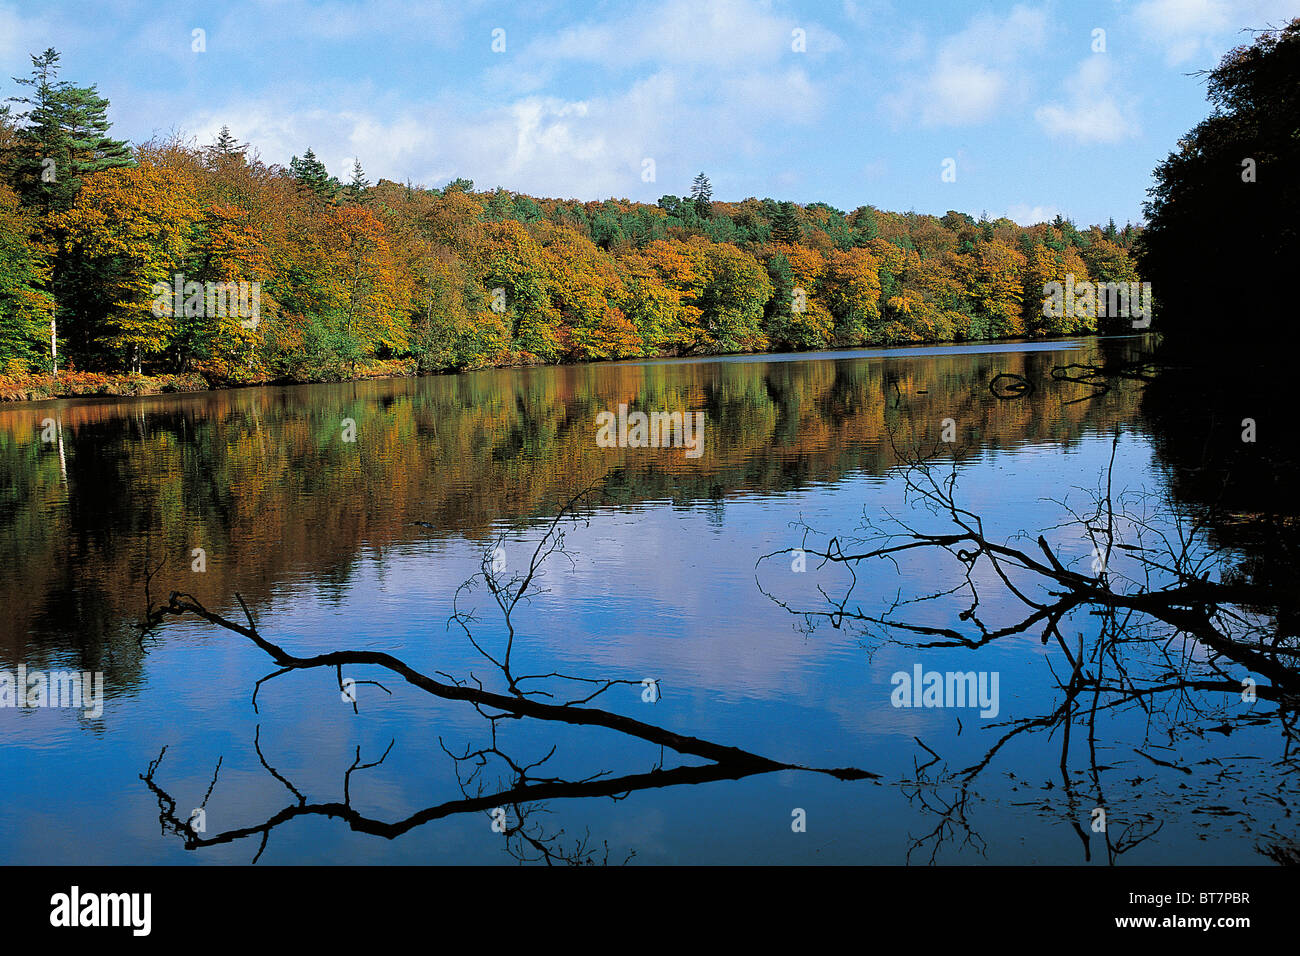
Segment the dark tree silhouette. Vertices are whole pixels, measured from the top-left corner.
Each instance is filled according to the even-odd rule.
[[[1228,353],[1278,354],[1280,341],[1296,342],[1296,325],[1291,318],[1289,278],[1300,247],[1300,141],[1296,127],[1300,109],[1300,22],[1299,18],[1282,28],[1260,31],[1251,44],[1233,49],[1208,76],[1208,94],[1213,113],[1179,140],[1177,149],[1157,167],[1146,210],[1148,225],[1140,245],[1140,272],[1151,282],[1161,313],[1157,324],[1168,350],[1182,357],[1202,357],[1219,364]],[[1242,317],[1241,324],[1224,324],[1224,309]]]

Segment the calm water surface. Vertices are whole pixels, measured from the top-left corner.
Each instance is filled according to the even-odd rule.
[[[1262,863],[1261,847],[1295,841],[1294,790],[1274,769],[1284,744],[1268,721],[1208,733],[1220,717],[1190,727],[1181,701],[1121,710],[1100,719],[1091,746],[1079,727],[1063,770],[1061,729],[1008,730],[1059,706],[1060,651],[1032,632],[975,649],[917,647],[916,639],[824,624],[812,629],[764,591],[796,609],[820,608],[844,575],[761,555],[827,537],[907,512],[895,449],[929,447],[957,462],[959,496],[997,538],[1042,533],[1063,556],[1087,566],[1091,547],[1062,510],[1112,470],[1114,487],[1161,496],[1170,483],[1132,383],[1101,393],[1049,379],[1052,366],[1096,359],[1097,341],[614,364],[144,398],[62,401],[0,408],[0,667],[104,671],[106,702],[96,720],[58,709],[0,709],[0,858],[6,863],[248,863],[259,852],[264,822],[294,804],[342,802],[348,768],[384,759],[347,780],[349,805],[370,820],[393,824],[431,807],[510,786],[511,770],[551,756],[531,777],[572,783],[700,762],[614,731],[533,720],[502,720],[486,763],[453,758],[492,746],[491,725],[470,704],[433,698],[373,669],[352,675],[387,686],[358,685],[356,715],[328,670],[295,672],[262,686],[257,714],[249,703],[255,682],[275,669],[266,655],[240,636],[187,618],[139,638],[146,567],[156,567],[154,597],[178,588],[232,617],[242,593],[264,634],[299,655],[347,648],[389,651],[421,670],[501,688],[501,677],[449,620],[454,594],[500,536],[507,569],[522,568],[560,502],[591,485],[594,508],[567,535],[531,602],[516,610],[516,672],[624,679],[591,705],[801,767],[858,767],[880,776],[855,782],[797,770],[634,790],[619,800],[574,794],[507,809],[509,824],[525,813],[525,834],[505,839],[482,807],[439,816],[390,839],[326,816],[303,816],[272,827],[258,864],[508,862],[540,855],[633,863]],[[704,451],[597,447],[596,414],[619,406],[704,412]],[[893,707],[891,675],[915,667],[998,674],[999,710]],[[871,567],[860,596],[878,601],[955,586],[947,567],[920,556]],[[193,851],[160,826],[159,799],[140,778],[166,747],[154,778],[184,815],[203,805],[206,834],[251,830]],[[486,593],[471,595],[480,643],[499,647],[504,628]],[[919,604],[911,621],[962,627],[960,600]],[[1045,382],[1027,397],[999,401],[987,386],[1001,372]],[[1019,607],[992,587],[981,610],[993,621]],[[1110,815],[1109,843],[1089,826],[1096,806]],[[1190,509],[1170,499],[1153,522],[1171,522]],[[1071,635],[1098,626],[1083,614],[1062,625]],[[647,703],[642,678],[657,678],[661,699]],[[939,442],[947,418],[958,441]],[[1221,693],[1206,708],[1233,707]],[[191,570],[199,547],[207,569]]]

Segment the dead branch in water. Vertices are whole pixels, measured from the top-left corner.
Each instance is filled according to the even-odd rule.
[[[362,765],[360,754],[344,776],[344,800],[312,803],[265,759],[258,736],[254,743],[263,766],[292,793],[295,801],[259,824],[205,836],[177,814],[175,799],[155,781],[166,748],[140,777],[158,798],[162,827],[182,837],[188,849],[224,844],[250,837],[260,837],[259,859],[272,829],[303,816],[342,818],[351,829],[392,839],[430,821],[466,812],[489,812],[510,806],[517,822],[504,830],[508,852],[522,860],[545,862],[594,862],[587,835],[562,852],[559,834],[548,835],[525,823],[541,800],[601,797],[619,799],[634,791],[728,780],[785,770],[822,774],[842,780],[877,779],[877,774],[853,767],[821,768],[786,762],[668,729],[586,704],[615,685],[643,685],[643,680],[582,678],[558,673],[515,675],[511,665],[517,636],[512,615],[537,592],[546,560],[556,555],[573,558],[564,545],[563,521],[570,519],[581,494],[562,508],[543,533],[525,570],[507,579],[493,563],[494,548],[486,549],[479,572],[456,591],[456,601],[484,585],[506,621],[504,650],[493,654],[473,633],[474,613],[456,607],[450,623],[460,627],[476,650],[502,673],[506,692],[490,691],[471,673],[472,683],[438,672],[438,677],[421,672],[396,656],[380,651],[344,650],[297,656],[263,635],[241,595],[235,594],[245,620],[235,621],[207,608],[188,593],[173,591],[164,605],[148,607],[142,632],[149,633],[172,618],[193,616],[247,639],[270,658],[276,669],[256,681],[251,698],[255,713],[262,684],[294,671],[332,669],[338,689],[344,690],[344,668],[376,667],[433,697],[470,704],[488,723],[492,745],[456,754],[442,747],[458,766],[467,762],[475,767],[468,780],[456,773],[464,798],[437,804],[392,823],[366,817],[352,807],[349,786],[352,772],[380,765],[388,751],[377,761]],[[660,764],[647,772],[612,777],[602,772],[577,780],[537,776],[536,769],[550,759],[555,748],[539,760],[524,762],[507,755],[496,740],[499,720],[529,719],[605,729],[660,747]],[[583,683],[596,688],[577,699],[555,704],[543,699],[557,696],[532,683],[549,679]],[[468,791],[489,759],[503,763],[509,773],[508,786]],[[710,762],[703,766],[687,765],[665,770],[662,766],[663,750]]]
[[[1138,736],[1148,735],[1157,719],[1171,742],[1260,723],[1276,723],[1283,741],[1277,765],[1286,773],[1300,769],[1296,721],[1300,703],[1300,641],[1286,603],[1295,599],[1237,574],[1226,552],[1206,535],[1212,515],[1185,516],[1147,492],[1120,492],[1113,485],[1117,432],[1109,466],[1086,508],[1058,501],[1068,518],[1056,528],[1069,530],[1094,549],[1089,570],[1048,543],[1053,528],[1000,540],[987,530],[984,517],[960,503],[957,492],[959,467],[897,450],[907,514],[865,519],[856,534],[822,537],[803,523],[800,544],[763,555],[757,565],[797,552],[810,570],[834,570],[842,584],[816,583],[817,598],[795,601],[776,594],[758,577],[759,591],[799,620],[805,634],[825,623],[910,649],[979,648],[1025,636],[1056,648],[1064,664],[1043,657],[1055,689],[1044,712],[1011,716],[989,725],[997,736],[974,763],[948,771],[935,748],[916,740],[929,758],[915,764],[915,779],[904,782],[909,801],[942,819],[908,850],[948,843],[983,853],[984,843],[969,828],[970,785],[1013,741],[1035,732],[1059,736],[1059,788],[1069,807],[1064,819],[1081,837],[1086,858],[1092,858],[1089,836],[1076,817],[1106,805],[1102,771],[1113,769],[1098,759],[1098,720],[1126,709],[1138,713]],[[1093,832],[1110,863],[1159,833],[1163,821],[1132,807],[1121,825]],[[910,596],[890,584],[908,559],[927,556],[926,579],[939,581]],[[1129,751],[1187,777],[1193,772],[1185,762],[1153,757],[1139,740]],[[956,620],[918,619],[916,607],[938,602]],[[1229,703],[1256,699],[1276,705],[1271,709],[1235,709]],[[1086,762],[1082,780],[1069,766],[1082,748]]]

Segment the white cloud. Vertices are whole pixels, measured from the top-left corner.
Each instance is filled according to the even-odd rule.
[[[1082,61],[1078,69],[1064,83],[1068,101],[1048,103],[1035,111],[1036,120],[1050,136],[1070,139],[1080,144],[1115,143],[1140,133],[1132,102],[1122,102],[1112,90],[1111,61],[1107,55],[1093,54]]]
[[[1156,43],[1163,47],[1167,62],[1172,65],[1183,63],[1192,59],[1216,36],[1230,27],[1229,4],[1224,0],[1146,0],[1136,7],[1133,14],[1135,21]]]
[[[1018,5],[1006,16],[983,14],[974,17],[963,30],[942,40],[925,75],[905,77],[905,89],[885,99],[887,104],[901,120],[918,116],[926,126],[966,125],[986,121],[1003,108],[1023,99],[1026,95],[1027,79],[1021,65],[1028,55],[1042,48],[1046,32],[1046,16],[1043,10]]]
[[[724,0],[705,8],[684,0],[633,10],[615,7],[612,15],[533,38],[514,55],[528,67],[526,77],[510,66],[492,64],[481,77],[477,96],[401,101],[343,90],[333,110],[317,108],[327,91],[297,88],[190,117],[184,126],[206,142],[224,121],[266,156],[282,162],[310,144],[335,173],[358,154],[372,180],[382,177],[434,185],[457,175],[469,176],[481,187],[499,185],[543,195],[590,199],[613,196],[653,200],[665,192],[682,192],[700,167],[770,149],[772,139],[803,134],[791,132],[817,120],[832,90],[824,76],[809,77],[816,51],[835,49],[839,40],[814,24],[779,16],[759,1]],[[808,56],[790,50],[790,32],[796,25],[807,31]],[[658,182],[643,181],[643,160],[654,159]],[[593,80],[589,65],[625,75]],[[574,63],[581,69],[578,85],[567,82]],[[720,197],[727,189],[724,181],[716,182]],[[509,43],[522,31],[512,28]]]
[[[842,0],[843,16],[858,28],[868,28],[877,26],[890,13],[888,3],[883,0]]]
[[[1025,203],[1017,203],[1010,206],[1005,216],[1022,226],[1029,226],[1039,223],[1053,221],[1060,212],[1056,206],[1029,205]]]
[[[22,16],[13,5],[0,3],[0,66],[8,71],[3,76],[4,85],[8,85],[9,75],[27,76],[30,72],[31,66],[29,55],[39,53],[51,45],[50,36],[54,32],[48,22],[42,18]]]
[[[566,28],[554,36],[531,42],[525,58],[574,60],[598,63],[615,69],[651,62],[662,65],[687,64],[723,69],[767,64],[792,55],[792,30],[804,29],[808,54],[835,52],[844,46],[838,36],[815,23],[773,14],[766,5],[747,0],[715,0],[707,5],[695,0],[671,0],[665,3],[644,4],[620,18],[603,22],[590,22]]]
[[[717,94],[721,102],[731,113],[732,117],[744,116],[746,126],[776,120],[800,125],[809,122],[822,108],[822,91],[820,86],[812,82],[804,70],[792,67],[785,70],[760,73],[746,73],[722,79],[717,88]]]
[[[353,80],[336,75],[320,82],[290,75],[272,87],[249,92],[235,87],[203,103],[159,91],[136,119],[146,129],[158,114],[178,118],[180,131],[208,144],[223,124],[270,162],[285,163],[311,146],[333,174],[345,178],[356,155],[370,177],[437,185],[457,175],[472,178],[481,189],[498,185],[542,195],[591,199],[611,196],[653,200],[665,192],[684,192],[700,168],[712,171],[741,157],[780,152],[821,118],[827,103],[840,93],[822,55],[842,47],[835,34],[760,0],[722,0],[704,7],[692,0],[637,5],[612,5],[576,24],[561,22],[548,33],[534,29],[554,19],[536,16],[533,23],[507,22],[509,56],[479,58],[484,65],[456,92],[391,87],[366,75]],[[345,6],[321,5],[307,29],[326,42],[366,28]],[[271,35],[303,13],[303,0],[266,0],[255,8]],[[806,30],[807,54],[791,51],[791,30]],[[657,182],[642,179],[645,159],[654,159]],[[729,198],[730,185],[714,174],[718,197]],[[480,23],[486,53],[490,19]],[[396,11],[406,0],[377,0]],[[226,23],[216,23],[209,39],[223,31]]]
[[[1260,28],[1282,25],[1298,14],[1293,0],[1144,0],[1133,9],[1133,21],[1145,37],[1163,50],[1168,65],[1178,65],[1195,61],[1211,67],[1232,46],[1249,41],[1249,37],[1238,32],[1243,28]]]
[[[398,27],[405,31],[417,31],[427,41],[445,43],[459,28],[470,4],[445,0],[369,0],[360,4],[338,0],[262,0],[253,4],[243,4],[226,12],[223,25],[227,34],[258,42],[274,39],[287,39],[294,43],[309,39],[331,42],[344,41],[385,33]]]
[[[232,103],[190,116],[183,128],[201,143],[210,142],[224,123],[270,161],[285,162],[311,145],[332,173],[345,179],[354,157],[360,158],[371,181],[384,178],[433,186],[459,175],[474,179],[481,189],[499,185],[540,195],[584,198],[625,197],[657,198],[666,189],[641,181],[642,159],[652,157],[663,170],[670,158],[653,147],[672,142],[671,113],[662,106],[674,97],[675,79],[667,73],[654,75],[613,96],[578,100],[542,95],[523,97],[484,111],[450,98],[436,103],[400,106],[386,102],[367,109],[294,108],[281,98]]]
[[[928,125],[945,125],[971,123],[986,119],[994,112],[1008,85],[1007,77],[1001,72],[981,64],[943,58],[932,74],[921,110],[922,121]]]

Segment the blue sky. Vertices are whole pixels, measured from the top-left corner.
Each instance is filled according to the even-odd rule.
[[[950,208],[1030,223],[1062,213],[1081,223],[1138,220],[1154,166],[1207,111],[1202,78],[1191,76],[1246,39],[1242,28],[1276,25],[1300,13],[1300,0],[1113,0],[990,4],[893,0],[656,0],[652,2],[503,2],[244,0],[220,2],[0,2],[0,97],[15,94],[9,77],[29,73],[28,55],[53,45],[63,54],[63,77],[96,84],[111,101],[116,134],[136,142],[177,132],[207,144],[224,123],[270,162],[284,163],[310,146],[341,179],[359,156],[369,176],[438,186],[457,176],[542,196],[655,200],[664,193],[685,194],[696,171],[707,171],[719,200],[753,196],[941,214]],[[945,159],[955,160],[956,182],[942,181]],[[194,30],[203,30],[204,51],[195,52]],[[1104,30],[1104,52],[1095,52],[1097,30]]]

